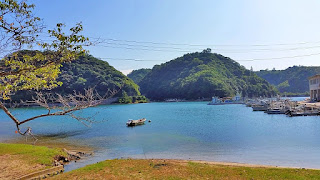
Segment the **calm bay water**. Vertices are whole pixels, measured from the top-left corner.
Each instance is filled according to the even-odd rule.
[[[75,142],[96,148],[95,155],[86,161],[73,163],[66,167],[66,171],[72,169],[107,159],[122,158],[168,158],[234,162],[269,165],[299,167],[320,168],[320,117],[295,117],[291,118],[284,115],[269,115],[262,112],[252,112],[252,109],[241,105],[232,105],[210,106],[205,102],[178,102],[176,103],[157,103],[101,106],[84,110],[81,114],[85,116],[94,116],[98,122],[87,128],[77,121],[66,117],[52,117],[33,121],[26,125],[33,127],[35,134],[56,137],[63,141]],[[6,117],[4,113],[0,111],[0,142],[18,137],[14,133],[14,124]],[[20,108],[13,111],[19,117],[27,117],[46,111],[40,108]],[[131,128],[124,125],[128,119],[138,119],[144,117],[153,122],[144,125]]]

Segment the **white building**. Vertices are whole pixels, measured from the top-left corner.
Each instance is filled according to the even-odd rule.
[[[309,82],[310,98],[312,100],[319,101],[320,99],[320,74],[313,76],[309,78]]]

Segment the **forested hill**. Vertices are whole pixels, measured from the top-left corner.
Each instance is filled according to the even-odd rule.
[[[106,62],[89,55],[79,57],[77,60],[64,64],[61,68],[61,73],[57,80],[63,82],[62,86],[56,88],[49,91],[53,93],[58,93],[64,95],[69,94],[73,94],[75,91],[80,92],[84,92],[84,89],[93,88],[102,96],[106,94],[109,90],[113,91],[114,90],[118,91],[116,97],[122,96],[124,90],[126,93],[126,95],[132,96],[136,96],[140,95],[139,86],[126,76],[111,66]],[[13,101],[30,100],[33,92],[22,91],[17,93],[12,97]]]
[[[303,66],[294,66],[288,68],[284,70],[263,70],[255,72],[257,75],[265,79],[270,83],[276,86],[277,86],[278,90],[283,93],[285,92],[292,93],[304,93],[309,91],[309,87],[308,78],[314,75],[319,74],[320,74],[320,67],[315,66],[311,67]]]
[[[254,73],[248,70],[233,60],[219,54],[211,53],[209,48],[202,52],[190,53],[160,65],[155,65],[152,69],[139,83],[141,93],[154,100],[162,100],[168,98],[192,99],[205,98],[209,98],[213,96],[218,96],[222,97],[235,95],[237,91],[241,92],[243,96],[255,97],[264,96],[270,96],[276,94],[276,89],[265,80],[259,77]]]
[[[133,96],[140,95],[139,88],[134,82],[112,66],[111,66],[106,62],[98,59],[90,55],[80,57],[76,60],[71,63],[64,64],[61,70],[61,74],[58,79],[59,81],[64,82],[62,86],[53,90],[65,94],[71,94],[74,90],[79,91],[83,91],[83,89],[91,87],[95,89],[98,93],[102,95],[109,90],[119,90],[121,87],[121,91],[125,91],[129,96]]]
[[[150,72],[151,72],[151,69],[147,69],[143,68],[142,69],[134,70],[130,73],[127,76],[131,79],[136,83],[138,83],[136,84],[140,83],[143,78]]]

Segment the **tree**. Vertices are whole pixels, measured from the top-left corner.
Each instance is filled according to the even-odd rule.
[[[91,120],[81,118],[74,116],[73,112],[78,110],[97,105],[103,98],[94,94],[94,90],[88,90],[83,94],[76,93],[64,97],[57,94],[45,94],[38,92],[33,102],[37,103],[48,110],[48,113],[21,120],[16,118],[9,110],[6,106],[5,101],[10,99],[11,95],[18,91],[31,90],[49,90],[62,84],[56,80],[60,72],[60,67],[62,63],[71,62],[81,55],[85,54],[84,46],[90,45],[89,39],[80,34],[83,28],[80,22],[70,29],[69,34],[64,31],[65,25],[60,23],[57,24],[55,29],[47,31],[50,42],[44,42],[39,38],[44,28],[40,18],[33,15],[32,11],[36,5],[29,4],[25,1],[18,2],[17,0],[2,0],[0,3],[0,47],[3,57],[0,62],[0,107],[10,118],[15,124],[17,128],[16,132],[22,135],[31,134],[31,128],[28,128],[25,132],[21,132],[20,125],[35,119],[48,116],[65,115],[69,115],[83,122]],[[54,107],[50,106],[50,102],[59,102],[62,106],[58,107],[59,110],[52,111]],[[20,51],[25,48],[34,48],[39,49],[36,51]]]
[[[205,49],[201,52],[204,53],[211,53],[211,48],[206,48],[208,49]]]
[[[125,104],[132,103],[132,97],[128,96],[126,92],[124,91],[122,92],[122,96],[123,97],[119,98],[118,102],[119,100],[119,103],[124,103]]]

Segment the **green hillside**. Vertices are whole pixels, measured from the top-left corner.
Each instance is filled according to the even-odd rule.
[[[317,66],[312,67],[302,66],[294,66],[288,68],[284,70],[263,70],[256,72],[255,73],[262,78],[266,79],[268,82],[276,86],[281,93],[296,94],[302,93],[303,94],[309,91],[309,85],[308,78],[314,75],[319,74],[320,74],[320,67],[315,67]]]
[[[142,69],[134,70],[130,73],[127,76],[131,79],[136,83],[138,83],[136,84],[140,83],[143,78],[150,72],[151,72],[151,69],[147,69],[143,68]]]
[[[121,92],[124,91],[130,96],[135,96],[140,95],[139,88],[134,82],[112,66],[111,66],[106,62],[89,55],[83,56],[76,60],[71,63],[66,64],[65,63],[61,69],[61,74],[58,79],[59,81],[64,82],[62,86],[53,90],[60,93],[65,94],[71,94],[74,90],[79,91],[83,91],[84,88],[94,87],[97,92],[102,95],[107,92],[108,89],[113,90],[119,90],[121,87]]]
[[[276,89],[266,81],[228,57],[225,57],[219,54],[211,53],[209,48],[200,53],[198,52],[186,54],[183,56],[160,65],[155,65],[151,71],[138,83],[140,87],[141,92],[149,98],[156,100],[162,100],[168,98],[192,99],[205,98],[209,98],[213,96],[218,96],[222,97],[235,95],[237,91],[241,92],[243,96],[253,97],[264,96],[270,96],[276,94]]]
[[[98,59],[90,55],[80,57],[76,60],[70,63],[63,64],[61,68],[61,73],[57,80],[63,82],[62,86],[56,88],[51,90],[52,93],[58,93],[63,95],[75,93],[73,92],[75,91],[84,93],[84,89],[93,88],[102,96],[106,94],[110,90],[114,90],[119,91],[116,95],[116,97],[120,97],[124,94],[127,96],[140,96],[139,86],[126,76],[111,66],[106,62]],[[15,94],[12,98],[13,101],[30,100],[34,92],[27,91],[29,92],[23,91]]]

